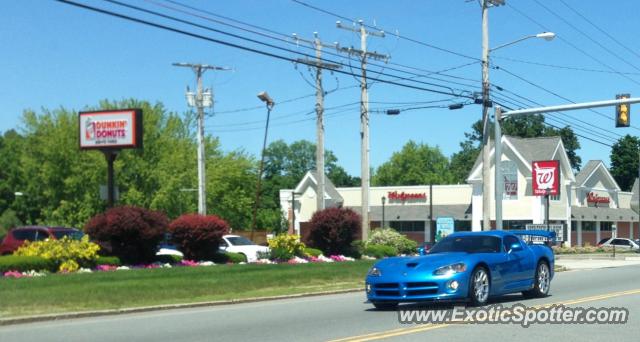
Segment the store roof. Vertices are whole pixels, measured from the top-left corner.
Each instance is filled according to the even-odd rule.
[[[571,212],[572,219],[578,221],[638,221],[638,214],[631,209],[627,208],[612,208],[590,207],[584,207],[572,206]]]
[[[385,208],[385,221],[424,221],[429,220],[429,205],[387,205]],[[472,217],[471,204],[461,205],[433,205],[433,217],[434,221],[438,217],[452,217],[457,220],[471,221]],[[382,206],[370,206],[370,219],[376,221],[382,221]],[[359,214],[361,213],[361,207],[348,207]]]
[[[325,195],[329,196],[328,200],[325,196],[325,203],[327,203],[327,207],[333,206],[337,206],[341,205],[344,201],[342,196],[340,195],[335,186],[326,174],[324,178],[325,182]],[[318,177],[316,171],[308,171],[300,182],[295,189],[296,193],[303,193],[306,188],[310,186],[317,192],[317,181]]]
[[[599,165],[602,162],[598,160],[590,160],[582,169],[576,176],[576,184],[579,186],[585,182],[588,178],[595,170]]]
[[[510,136],[503,136],[503,154],[505,148],[512,149],[515,154],[518,155],[522,162],[530,167],[532,161],[544,160],[561,159],[561,166],[566,163],[565,170],[570,170],[569,160],[563,147],[562,141],[559,136],[547,137],[525,138]],[[477,172],[482,163],[482,151],[480,151],[472,168],[467,181],[478,178]],[[560,149],[564,157],[557,158],[557,153]],[[494,149],[494,141],[492,139],[490,147],[493,154]],[[573,180],[573,171],[566,177]],[[493,156],[492,161],[493,164]]]

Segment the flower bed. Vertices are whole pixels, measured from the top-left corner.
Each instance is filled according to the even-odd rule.
[[[118,271],[134,269],[152,269],[161,268],[184,267],[194,267],[213,266],[219,264],[209,261],[203,261],[183,260],[176,264],[162,263],[155,263],[143,265],[127,266],[103,265],[99,265],[92,269],[86,268],[79,268],[77,271],[71,272],[66,271],[58,273],[82,273],[105,272]],[[288,260],[279,261],[275,261],[267,259],[259,259],[251,264],[295,264],[318,263],[347,262],[356,260],[342,255],[332,255],[328,257],[321,255],[317,257],[311,256],[307,258],[302,258],[296,256]],[[45,276],[48,272],[27,271],[23,272],[15,271],[11,270],[0,274],[0,276],[12,278],[34,277]],[[241,265],[247,263],[241,262]]]

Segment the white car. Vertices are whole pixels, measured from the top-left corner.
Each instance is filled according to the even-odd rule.
[[[624,238],[611,238],[606,241],[599,244],[599,246],[604,247],[611,247],[616,246],[614,247],[620,248],[636,250],[640,249],[640,246],[634,241],[630,239]]]
[[[220,250],[228,252],[243,254],[246,258],[248,262],[254,262],[258,260],[258,253],[260,252],[265,253],[270,251],[269,247],[261,246],[256,244],[250,240],[242,236],[234,235],[224,235],[223,240],[220,245]]]

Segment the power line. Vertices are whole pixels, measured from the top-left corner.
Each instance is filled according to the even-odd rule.
[[[294,59],[287,57],[245,46],[202,35],[168,26],[152,22],[118,13],[67,0],[56,0],[56,1],[81,8],[95,12],[153,27],[176,33],[226,46],[231,47],[250,52],[294,63]],[[434,89],[401,83],[391,80],[369,77],[372,80],[383,83],[411,89],[465,98],[472,98],[472,96],[461,93],[457,94],[452,92],[447,92]],[[340,70],[335,70],[334,72],[340,73],[352,76],[359,76],[356,74],[348,71]],[[386,76],[391,76],[379,72],[371,71]],[[445,88],[454,89],[449,87]]]
[[[396,36],[397,38],[409,41],[413,43],[428,47],[433,49],[451,54],[461,57],[473,60],[476,62],[482,61],[478,58],[467,55],[447,49],[423,42],[419,41],[415,39],[404,36],[402,36],[398,33],[389,33],[392,35]],[[352,19],[324,9],[306,3],[299,0],[291,0],[294,2],[303,6],[322,13],[344,20],[352,22],[357,22],[357,20]],[[381,29],[370,25],[364,25],[368,28],[373,29]]]
[[[548,7],[543,4],[538,0],[534,0],[537,4],[543,8],[557,18],[572,28],[586,38],[604,50],[608,53],[626,64],[639,71],[640,69],[617,54],[608,49],[603,45],[589,35],[585,33],[570,22],[559,15],[552,10]]]
[[[575,135],[582,138],[593,142],[602,145],[612,148],[613,146],[608,144],[591,138],[574,132]],[[555,125],[549,123],[545,121],[544,124],[548,126],[552,127],[556,129],[561,130],[562,128]],[[514,110],[514,108],[507,106],[502,103],[498,102],[494,102],[496,103],[502,107],[507,109],[510,110]]]
[[[640,75],[640,73],[632,72],[620,72],[607,70],[587,68],[583,67],[577,67],[537,62],[523,60],[515,58],[499,56],[494,56],[491,58],[505,60],[513,62],[552,68],[587,72],[600,73],[616,74],[635,75]]]
[[[233,25],[201,15],[180,10],[173,7],[164,5],[152,0],[145,0],[158,6],[166,8],[185,14],[214,22],[219,24],[228,26],[251,33],[279,41],[289,44],[293,44],[299,47],[301,46],[306,49],[314,49],[305,45],[299,45],[287,39],[287,35],[262,27],[220,15],[175,1],[171,0],[164,0],[172,3],[196,11],[204,13],[227,20],[271,33],[283,38],[276,37],[252,30]],[[369,64],[383,69],[387,69],[413,75],[416,77],[410,77],[405,80],[421,78],[433,79],[439,81],[448,82],[454,84],[466,86],[471,86],[467,84],[444,80],[430,76],[433,74],[441,75],[445,77],[460,79],[465,79],[465,78],[451,75],[444,74],[445,71],[450,71],[478,63],[479,62],[475,61],[470,63],[466,63],[458,66],[447,68],[441,71],[431,71],[417,68],[397,63],[389,62],[388,64],[411,70],[417,70],[429,73],[427,75],[417,74],[413,72],[398,69],[374,63]],[[343,56],[339,54],[330,52],[325,52],[329,55],[342,58]],[[309,55],[285,49],[288,52],[301,54],[308,57]],[[443,86],[431,83],[427,83],[430,85],[443,87]],[[474,82],[479,81],[466,78]],[[342,66],[347,66],[343,63],[339,63]],[[329,61],[332,63],[338,63],[334,61]],[[278,47],[280,50],[285,48]],[[351,60],[350,56],[348,59]]]
[[[592,55],[587,52],[576,45],[565,39],[561,36],[557,36],[557,38],[574,49],[598,63],[603,66],[604,66],[620,76],[636,84],[640,85],[640,83],[634,80],[628,76],[620,72],[614,68]],[[539,22],[534,19],[525,13],[521,11],[515,7],[511,4],[506,4],[518,13],[545,30],[547,30],[547,28]]]
[[[569,102],[575,104],[576,102],[563,96],[533,82],[526,79],[525,78],[507,70],[505,68],[496,66],[494,69],[503,71],[512,76],[519,79],[524,82],[541,90],[559,98]],[[615,119],[593,109],[588,109],[589,111],[607,119],[615,122]],[[632,128],[640,131],[639,127],[633,126],[629,126]]]
[[[640,58],[640,54],[629,48],[628,44],[625,45],[618,40],[612,35],[607,32],[594,23],[582,14],[567,4],[564,0],[560,0],[561,3],[596,29],[605,35],[610,39],[616,43],[621,47],[625,49],[636,56],[636,57]]]

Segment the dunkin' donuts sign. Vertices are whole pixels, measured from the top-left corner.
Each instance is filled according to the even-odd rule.
[[[142,111],[139,109],[126,109],[122,110],[117,110],[90,112],[79,112],[80,146],[81,149],[99,149],[142,148]]]
[[[549,161],[534,161],[532,164],[532,176],[533,196],[558,195],[560,191],[559,183],[560,179],[560,166],[558,160],[551,160]]]

